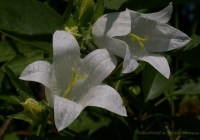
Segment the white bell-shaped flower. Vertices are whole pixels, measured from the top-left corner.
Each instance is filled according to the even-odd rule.
[[[94,106],[104,108],[119,115],[126,116],[126,110],[123,104],[123,102],[119,94],[116,90],[111,87],[107,85],[101,85],[102,81],[112,72],[116,65],[115,58],[112,57],[106,49],[98,49],[92,52],[82,59],[80,57],[80,52],[78,43],[74,37],[74,36],[67,32],[63,31],[56,31],[53,36],[53,61],[52,65],[45,61],[37,61],[27,66],[21,74],[20,79],[29,81],[33,81],[41,83],[46,86],[45,90],[47,99],[50,105],[50,106],[54,108],[54,112],[55,122],[56,126],[59,131],[63,129],[72,123],[79,115],[84,108],[88,106]]]
[[[123,73],[128,73],[134,71],[138,66],[138,60],[146,61],[150,64],[156,69],[164,76],[168,79],[170,74],[170,69],[166,58],[159,54],[158,53],[167,51],[179,48],[183,46],[188,43],[190,39],[187,35],[171,26],[165,24],[171,17],[172,9],[172,5],[170,2],[169,6],[157,13],[143,14],[127,9],[123,12],[110,13],[102,16],[94,23],[92,32],[93,38],[94,43],[100,48],[105,48],[114,55],[124,58],[123,69]]]

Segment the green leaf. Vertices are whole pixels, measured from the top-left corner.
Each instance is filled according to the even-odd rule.
[[[20,41],[31,45],[40,48],[49,52],[52,52],[52,33],[56,30],[61,28],[64,22],[60,16],[52,9],[43,3],[33,0],[1,0],[0,3],[0,31],[13,38]]]
[[[66,21],[67,23],[69,19],[70,19],[73,7],[73,0],[69,0],[68,5],[67,3],[66,16],[65,17]]]
[[[122,86],[122,91],[124,92],[123,95],[125,95],[128,102],[128,103],[133,105],[140,110],[146,111],[147,112],[151,114],[152,113],[156,113],[156,111],[157,111],[152,103],[148,102],[144,102],[144,100],[142,96],[139,96],[142,94],[136,95],[130,90],[125,86]]]
[[[90,135],[96,131],[97,130],[105,126],[109,126],[107,125],[110,124],[111,121],[109,121],[111,120],[104,117],[103,118],[101,117],[102,118],[99,117],[98,119],[94,119],[90,116],[89,115],[88,113],[87,115],[81,116],[78,117],[68,128],[73,130],[77,132],[78,133],[86,131],[88,131],[88,135]],[[82,114],[86,113],[86,111],[83,111]]]
[[[31,124],[33,122],[30,118],[25,115],[23,111],[21,112],[20,112],[16,114],[8,116],[9,118],[20,119],[18,120],[23,120]]]
[[[0,62],[8,61],[13,59],[15,57],[20,55],[24,55],[27,56],[32,55],[34,52],[38,52],[36,51],[35,51],[29,48],[27,45],[20,43],[16,41],[1,41],[0,44],[0,50],[4,50],[5,51],[0,51]]]
[[[0,70],[0,89],[2,87],[2,83],[5,75],[5,73]]]
[[[128,0],[108,0],[110,1],[106,0],[104,1],[104,5],[107,10],[108,8],[109,10],[110,11],[116,11],[121,9],[123,9],[119,7],[123,7],[121,6],[126,2],[128,2]]]
[[[152,65],[147,64],[144,69],[142,76],[142,89],[144,93],[145,99],[145,101],[147,101],[155,98],[162,94],[169,86],[170,88],[170,84],[172,83],[172,78],[168,79],[167,79],[162,75],[155,69],[151,66]]]
[[[3,140],[20,140],[20,138],[15,134],[9,133],[11,134],[6,134]]]
[[[23,71],[26,66],[33,62],[35,62],[35,61],[44,59],[43,54],[43,52],[41,51],[35,51],[31,52],[28,56],[17,56],[10,61],[9,61],[2,66],[1,69],[4,71],[5,66],[7,66],[11,68],[14,72],[15,73],[18,75],[20,75],[22,71]]]
[[[18,78],[10,68],[6,66],[5,69],[12,83],[19,92],[20,96],[21,96],[23,101],[25,102],[26,100],[27,99],[31,97],[32,98],[34,98],[33,94],[29,87],[25,85],[25,83]]]
[[[189,95],[200,94],[200,83],[195,84],[197,83],[190,83],[186,85],[185,85],[179,90],[175,91],[174,94],[184,94]]]
[[[95,21],[96,22],[97,19],[103,15],[104,11],[104,0],[99,0],[97,8],[92,20],[92,25]]]
[[[82,40],[86,42],[93,39],[92,38],[92,37],[90,33],[92,29],[90,28],[89,28],[84,35]]]
[[[27,65],[37,60],[39,60],[44,59],[43,52],[44,51],[30,49],[27,45],[14,41],[9,41],[7,42],[3,41],[1,42],[0,43],[0,50],[5,50],[1,52],[0,53],[0,62],[4,61],[8,61],[8,62],[4,64],[1,68],[2,71],[5,71],[4,68],[6,66],[10,67],[14,72],[15,73],[19,75]]]
[[[2,62],[10,60],[14,58],[17,54],[17,53],[14,48],[10,45],[9,44],[8,42],[2,41],[0,43],[0,50],[4,50],[5,51],[0,51],[0,62]]]
[[[20,101],[17,96],[11,95],[13,96],[4,95],[0,95],[0,99],[8,103],[9,104],[17,105],[21,102]]]
[[[78,25],[84,27],[88,26],[88,23],[91,21],[94,14],[94,1],[92,0],[82,0],[82,2],[80,6],[80,10],[78,20]]]
[[[169,52],[169,54],[173,55],[173,56],[183,60],[189,64],[191,66],[195,67],[200,68],[200,62],[199,64],[200,56],[200,36],[196,35],[194,35],[190,38],[193,39],[185,46],[177,50]]]
[[[77,26],[76,25],[74,21],[73,16],[71,15],[66,23],[66,26],[70,28],[75,27],[73,26]]]

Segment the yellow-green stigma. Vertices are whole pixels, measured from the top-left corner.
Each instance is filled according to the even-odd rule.
[[[80,35],[82,34],[78,34],[78,28],[79,27],[75,26],[70,28],[69,27],[65,27],[65,31],[69,32],[71,34],[77,39],[82,36]]]
[[[74,75],[73,76],[73,77],[70,82],[66,90],[63,95],[63,97],[65,97],[69,99],[68,94],[72,87],[76,84],[77,80],[78,79],[83,78],[87,78],[83,75],[80,75],[76,74],[76,70],[73,68],[71,68],[72,71]]]
[[[140,45],[143,52],[145,50],[144,43],[143,42],[148,40],[149,38],[148,34],[147,36],[146,34],[144,38],[140,38],[140,37],[134,34],[129,34],[127,35],[131,36],[132,41],[138,42]]]

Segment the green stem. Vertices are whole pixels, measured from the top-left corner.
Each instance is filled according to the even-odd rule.
[[[118,128],[116,122],[114,122],[115,129],[117,133],[119,140],[122,140],[122,137]]]
[[[108,77],[108,79],[114,81],[118,80],[122,80],[130,78],[136,75],[135,74],[134,72],[130,73],[120,76],[116,77]]]
[[[109,76],[110,79],[110,77],[113,78],[111,77],[114,73],[115,74],[116,71],[122,67],[124,61],[120,62],[120,63],[113,71]]]
[[[49,110],[44,110],[43,113],[43,115],[41,123],[38,127],[36,134],[37,136],[42,137],[44,133],[45,128],[49,117],[51,113],[51,111]]]
[[[171,94],[163,98],[154,104],[154,106],[157,106],[170,97],[177,95],[175,94]]]
[[[43,122],[43,123],[39,125],[37,131],[36,135],[40,137],[42,137],[43,136],[46,124],[46,122]]]
[[[175,26],[178,30],[179,28],[179,19],[178,16],[179,18],[178,13],[178,6],[176,6],[175,9]]]
[[[175,114],[175,107],[173,98],[171,96],[171,113],[173,117]],[[171,132],[174,132],[174,122],[175,121],[171,120]],[[173,135],[172,134],[170,138],[173,139],[174,139]]]
[[[119,86],[121,82],[121,80],[118,80],[115,86],[115,90],[119,91],[118,90]]]
[[[175,76],[181,73],[187,69],[187,67],[185,67],[181,69],[176,71],[172,76]]]
[[[73,0],[68,0],[68,3],[66,11],[66,18],[65,16],[66,21],[67,23],[71,15],[73,6]]]

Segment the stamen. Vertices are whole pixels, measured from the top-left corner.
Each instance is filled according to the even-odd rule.
[[[138,42],[140,45],[143,52],[145,49],[143,42],[148,40],[149,38],[148,34],[147,36],[146,34],[144,38],[140,38],[140,37],[134,34],[129,34],[127,35],[131,36],[132,41]]]
[[[76,84],[77,80],[78,79],[83,78],[87,78],[83,75],[80,75],[76,74],[76,70],[73,68],[71,68],[72,71],[74,75],[73,76],[73,77],[70,82],[66,90],[63,95],[63,97],[65,97],[69,99],[71,98],[68,96],[68,94],[72,87]]]

